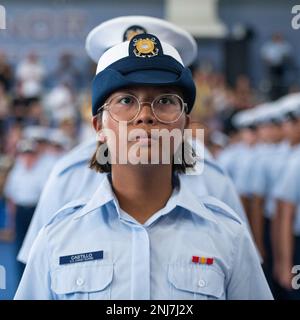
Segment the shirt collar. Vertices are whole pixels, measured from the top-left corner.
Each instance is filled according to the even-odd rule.
[[[210,221],[214,223],[217,223],[216,219],[211,211],[205,207],[201,200],[194,194],[189,185],[183,178],[182,174],[175,176],[173,185],[174,189],[172,194],[164,208],[161,209],[149,218],[144,225],[148,226],[154,222],[159,217],[168,214],[177,207],[180,207],[197,215],[202,218]],[[101,183],[92,197],[78,215],[76,215],[75,220],[109,203],[113,202],[118,215],[121,216],[119,204],[117,199],[112,189],[111,182],[111,174],[106,174],[105,178],[101,182]],[[130,222],[134,221],[133,218]]]
[[[115,201],[115,195],[114,195],[110,181],[109,175],[105,173],[105,176],[96,190],[90,199],[85,206],[84,206],[79,215],[77,215],[75,219],[79,218],[93,211],[98,208],[100,208],[110,202]]]
[[[188,179],[184,179],[183,175],[180,174],[178,177],[179,177],[180,185],[180,189],[176,196],[176,202],[177,206],[181,207],[187,210],[192,212],[202,218],[210,221],[217,224],[217,222],[213,214],[210,210],[206,208],[200,198],[199,199],[191,188]]]

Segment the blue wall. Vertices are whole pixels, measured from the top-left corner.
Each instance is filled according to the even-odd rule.
[[[0,30],[0,50],[5,50],[9,56],[11,61],[14,62],[25,56],[28,51],[35,50],[41,55],[44,62],[51,68],[55,67],[56,58],[59,53],[66,50],[73,52],[76,56],[82,59],[88,59],[84,48],[85,38],[88,33],[93,27],[106,20],[116,16],[134,14],[141,14],[159,17],[163,17],[164,13],[163,8],[163,2],[158,0],[145,1],[129,0],[124,1],[120,0],[100,1],[93,0],[79,1],[63,1],[59,0],[53,1],[38,1],[30,0],[26,1],[16,0],[5,0],[0,3],[5,6],[7,18],[7,30]]]
[[[57,54],[67,49],[79,57],[78,64],[87,59],[84,49],[84,41],[87,34],[90,29],[101,22],[115,16],[133,14],[141,14],[159,17],[164,17],[164,0],[108,0],[65,1],[61,0],[49,1],[42,1],[29,0],[25,1],[17,0],[5,0],[0,2],[6,7],[7,15],[7,30],[0,30],[0,49],[6,50],[13,62],[26,54],[29,50],[34,49],[40,53],[50,69],[55,67]],[[300,66],[299,56],[300,48],[299,38],[300,30],[293,30],[291,26],[292,15],[290,10],[297,1],[287,0],[219,0],[219,14],[224,23],[231,29],[233,25],[240,22],[254,29],[256,36],[251,47],[251,56],[250,67],[252,79],[257,83],[262,79],[263,70],[259,52],[262,45],[274,31],[281,31],[295,48],[294,56]],[[223,66],[223,47],[221,41],[209,39],[199,41],[199,61],[210,60],[217,69],[222,70]]]

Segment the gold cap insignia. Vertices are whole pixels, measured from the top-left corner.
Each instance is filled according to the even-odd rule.
[[[156,45],[157,45],[156,40],[155,38],[141,38],[139,39],[134,39],[134,45],[133,43],[134,48],[133,53],[134,51],[135,56],[140,57],[150,57],[157,56],[159,51],[159,50]]]

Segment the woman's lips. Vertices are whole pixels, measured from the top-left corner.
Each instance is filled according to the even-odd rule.
[[[138,137],[137,136],[136,141],[138,141],[138,144],[141,145],[147,145],[151,144],[151,143],[154,139],[150,137]]]
[[[132,142],[136,142],[136,141],[140,144],[148,144],[154,141],[159,140],[157,139],[159,138],[152,134],[146,134],[142,135],[138,135],[131,137],[129,135],[129,137],[128,141]]]

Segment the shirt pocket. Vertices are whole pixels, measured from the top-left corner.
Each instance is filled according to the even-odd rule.
[[[168,268],[168,278],[170,285],[171,299],[180,300],[194,300],[200,300],[225,299],[225,294],[224,285],[225,287],[224,275],[222,272],[211,266],[200,266],[202,265],[193,266],[187,265],[187,266],[175,264],[173,265],[170,264]]]
[[[91,265],[66,266],[60,267],[52,272],[51,277],[51,288],[57,297],[58,299],[81,300],[107,300],[111,298],[111,289],[113,277],[113,264],[96,264],[91,266]]]

